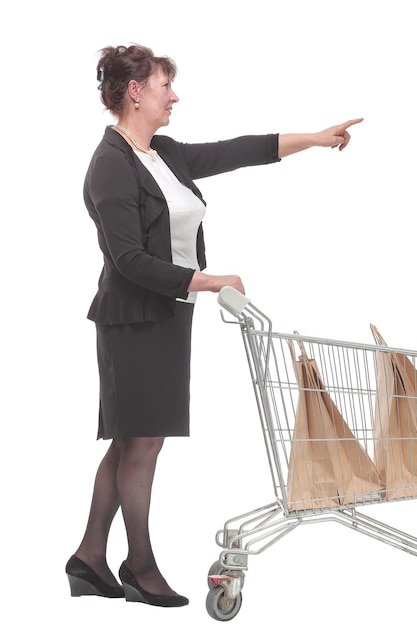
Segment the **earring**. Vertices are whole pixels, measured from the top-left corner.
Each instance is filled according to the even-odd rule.
[[[137,100],[134,105],[136,110],[137,109],[139,108],[139,103]]]

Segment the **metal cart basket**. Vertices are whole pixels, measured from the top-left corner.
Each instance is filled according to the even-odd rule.
[[[273,332],[271,320],[252,304],[248,298],[230,287],[224,287],[218,297],[223,321],[240,327],[256,400],[276,499],[271,503],[228,520],[216,535],[216,542],[222,549],[219,557],[209,570],[206,606],[209,615],[218,621],[228,621],[235,617],[241,608],[243,584],[249,556],[261,553],[302,524],[333,521],[417,556],[417,538],[369,517],[357,509],[378,503],[415,498],[417,493],[417,351],[393,348],[383,345],[361,344]]]

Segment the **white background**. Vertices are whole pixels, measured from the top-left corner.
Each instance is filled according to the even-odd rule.
[[[151,515],[153,544],[161,569],[172,586],[192,599],[188,607],[172,611],[100,598],[70,598],[64,567],[84,532],[95,470],[108,444],[96,441],[98,391],[94,325],[85,318],[102,265],[93,225],[82,202],[82,184],[88,161],[110,118],[100,103],[95,74],[98,50],[107,45],[141,43],[174,58],[180,71],[174,85],[179,97],[167,133],[181,141],[211,141],[249,133],[314,131],[363,115],[365,122],[352,128],[352,142],[343,153],[315,148],[274,165],[243,170],[198,183],[208,204],[205,228],[210,273],[240,273],[253,302],[273,319],[276,330],[373,343],[368,323],[375,323],[390,346],[417,347],[415,312],[415,76],[416,44],[413,0],[298,0],[292,2],[228,0],[159,2],[88,0],[81,4],[23,0],[4,8],[1,27],[2,191],[1,267],[2,271],[2,484],[1,609],[9,623],[132,625],[145,624],[200,625],[214,623],[205,610],[207,570],[220,554],[213,537],[227,519],[273,500],[273,491],[239,329],[222,323],[215,294],[201,294],[195,313],[192,371],[192,438],[167,440],[158,465]],[[339,526],[319,524],[298,529],[271,549],[249,560],[242,609],[234,623],[246,626],[258,619],[304,624],[399,623],[414,620],[416,560],[411,556]],[[414,534],[417,509],[414,502],[374,506],[366,512]],[[115,573],[127,553],[123,526],[118,516],[109,541],[109,562]]]

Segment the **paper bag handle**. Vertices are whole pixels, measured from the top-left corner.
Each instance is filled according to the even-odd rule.
[[[375,340],[378,345],[387,346],[387,344],[374,324],[370,324],[371,331],[373,335]]]
[[[307,360],[309,359],[304,343],[300,340],[297,340],[297,341],[302,357]],[[288,343],[292,358],[293,362],[297,360],[296,357],[293,342],[292,340],[288,340]],[[300,333],[296,330],[294,330],[292,334],[297,335]]]

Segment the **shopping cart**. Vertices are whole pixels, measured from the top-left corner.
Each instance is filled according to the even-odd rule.
[[[417,376],[416,372],[417,352],[380,345],[370,345],[273,332],[271,320],[252,304],[248,298],[230,287],[226,287],[218,294],[223,322],[240,326],[256,400],[276,498],[271,503],[228,520],[216,535],[216,542],[222,549],[219,557],[209,570],[206,608],[211,617],[220,621],[232,620],[241,609],[243,584],[249,556],[261,553],[302,524],[333,521],[404,551],[417,556],[417,538],[371,518],[357,509],[368,505],[417,497]],[[400,420],[404,426],[397,430]]]

